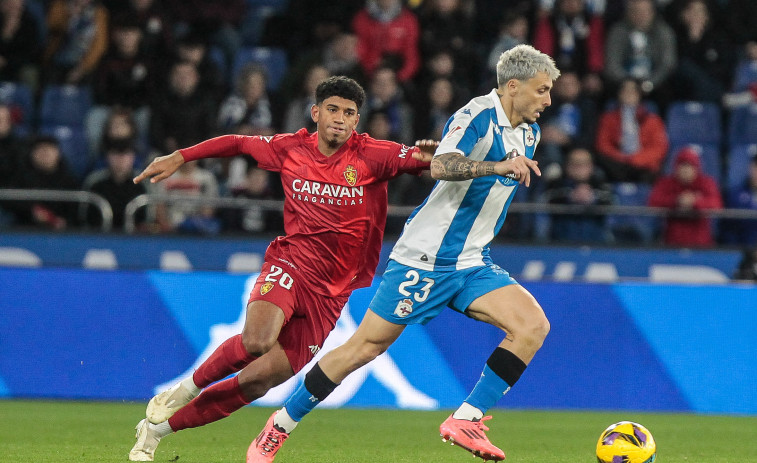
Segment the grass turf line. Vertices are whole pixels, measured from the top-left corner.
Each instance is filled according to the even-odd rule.
[[[658,463],[757,463],[757,417],[610,412],[529,411],[494,409],[489,436],[493,443],[506,451],[507,462],[530,463],[562,463],[595,462],[594,448],[600,432],[611,423],[625,419],[640,422],[652,432],[658,444]],[[469,453],[441,442],[437,428],[450,412],[422,412],[375,409],[318,409],[306,418],[288,440],[275,459],[277,463],[375,463],[462,462],[473,461]],[[145,404],[96,402],[0,400],[0,462],[73,463],[92,463],[124,462],[134,441],[134,426],[144,415]],[[265,423],[272,408],[246,407],[227,418],[201,428],[186,430],[167,437],[160,443],[155,462],[206,463],[243,462],[247,447]]]

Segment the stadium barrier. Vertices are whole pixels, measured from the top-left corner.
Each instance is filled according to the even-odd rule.
[[[125,208],[124,232],[131,234],[136,232],[136,215],[140,209],[162,203],[171,204],[185,204],[223,208],[244,209],[254,207],[264,210],[283,211],[284,200],[265,200],[246,198],[210,197],[196,197],[165,194],[142,194],[131,200]],[[682,216],[681,212],[665,208],[642,206],[616,205],[601,206],[593,205],[589,206],[556,204],[550,204],[539,202],[512,202],[507,212],[515,214],[584,215],[663,218],[670,216]],[[88,191],[20,189],[0,189],[0,201],[50,201],[71,202],[81,204],[89,204],[97,208],[103,220],[101,231],[107,232],[111,230],[113,217],[112,209],[106,199],[99,195]],[[718,210],[707,210],[695,211],[697,215],[714,219],[757,220],[757,210],[727,208]],[[391,217],[408,217],[416,207],[391,205],[386,214]]]
[[[0,233],[0,266],[33,268],[38,267],[58,267],[115,270],[216,271],[236,273],[252,273],[260,270],[270,238],[242,236],[213,238],[181,235],[128,235],[93,233],[47,233],[26,231],[15,233]],[[741,249],[667,249],[651,247],[620,247],[519,244],[497,242],[490,247],[490,257],[521,281],[584,281],[597,282],[636,281],[701,283],[728,283],[736,271],[742,258]],[[382,248],[377,274],[382,274],[393,242],[387,240]]]
[[[191,204],[191,205],[242,209],[246,208],[257,207],[267,210],[283,211],[283,200],[263,200],[246,198],[208,197],[194,197],[164,194],[144,194],[135,198],[128,203],[125,210],[125,232],[130,233],[136,232],[135,215],[141,208],[161,203],[174,204]],[[642,206],[631,206],[615,205],[601,206],[593,205],[589,206],[556,204],[551,204],[536,202],[514,202],[509,205],[508,213],[525,214],[582,215],[612,215],[638,217],[638,216],[663,218],[669,216],[681,216],[681,213],[666,208]],[[742,220],[757,219],[757,210],[737,209],[722,209],[718,210],[698,210],[695,214],[715,219],[733,219]],[[408,217],[416,206],[406,206],[390,205],[388,216]]]
[[[75,203],[81,205],[86,204],[94,206],[99,212],[102,219],[102,223],[100,229],[103,232],[108,232],[112,229],[113,215],[112,209],[110,203],[100,195],[88,191],[70,190],[16,189],[3,189],[0,189],[0,201],[17,201],[22,202],[45,201]]]
[[[741,284],[653,284],[641,282],[591,283],[546,281],[523,281],[545,309],[552,327],[546,342],[518,384],[499,402],[497,407],[531,409],[578,409],[664,411],[737,414],[757,414],[757,388],[752,387],[757,373],[757,310],[757,286]],[[220,272],[102,271],[81,269],[0,268],[0,397],[143,401],[189,373],[223,340],[241,330],[246,299],[257,275]],[[410,326],[388,352],[347,379],[322,406],[434,409],[456,407],[480,375],[485,360],[503,336],[499,330],[448,309],[426,326]],[[337,326],[321,350],[321,354],[344,341],[355,329],[376,289],[375,285],[354,292]],[[301,379],[299,375],[255,403],[267,406],[279,406]]]

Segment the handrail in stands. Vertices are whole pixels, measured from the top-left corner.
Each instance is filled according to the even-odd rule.
[[[244,209],[254,206],[269,210],[274,210],[283,211],[284,201],[280,200],[265,200],[246,198],[212,197],[184,196],[161,194],[143,194],[134,198],[126,205],[124,213],[124,231],[129,234],[133,233],[136,229],[135,218],[136,212],[141,208],[152,204],[161,203],[173,203],[194,204],[206,206]]]
[[[38,201],[71,202],[81,204],[89,204],[94,206],[99,210],[102,220],[101,231],[106,232],[112,230],[113,216],[113,212],[110,204],[106,199],[99,195],[88,191],[74,190],[54,190],[32,189],[0,189],[0,200],[15,201]]]
[[[135,215],[138,209],[160,202],[194,204],[215,207],[223,207],[243,209],[254,206],[269,210],[283,211],[284,200],[263,200],[247,198],[209,197],[143,194],[128,202],[125,211],[124,232],[131,234],[136,230],[135,221]],[[602,215],[647,216],[660,217],[682,215],[667,208],[658,207],[609,205],[605,206],[588,206],[522,202],[510,204],[509,213],[538,213],[579,215],[583,214]],[[757,219],[757,211],[744,209],[698,210],[696,214],[711,218],[734,219]],[[416,206],[404,206],[390,205],[387,212],[388,216],[408,217]]]

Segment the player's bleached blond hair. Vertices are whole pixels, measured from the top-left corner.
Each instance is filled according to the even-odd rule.
[[[531,79],[539,72],[545,72],[554,82],[560,75],[560,71],[558,70],[554,61],[551,57],[526,44],[520,44],[502,53],[496,66],[497,76],[497,82],[499,86],[506,84],[509,80],[514,79],[523,81]]]

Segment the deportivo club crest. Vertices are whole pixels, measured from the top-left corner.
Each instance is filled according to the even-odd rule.
[[[347,165],[343,173],[344,177],[349,185],[349,186],[353,186],[356,184],[357,180],[357,172],[356,168],[352,165]]]
[[[533,146],[533,145],[535,141],[535,137],[533,133],[533,129],[530,127],[528,127],[525,137],[526,145],[529,146]]]
[[[409,299],[404,299],[400,301],[395,309],[394,314],[401,318],[403,318],[411,314],[413,310],[413,301]]]
[[[266,282],[261,286],[260,291],[261,295],[265,295],[267,293],[272,289],[273,289],[274,285],[272,282]]]

